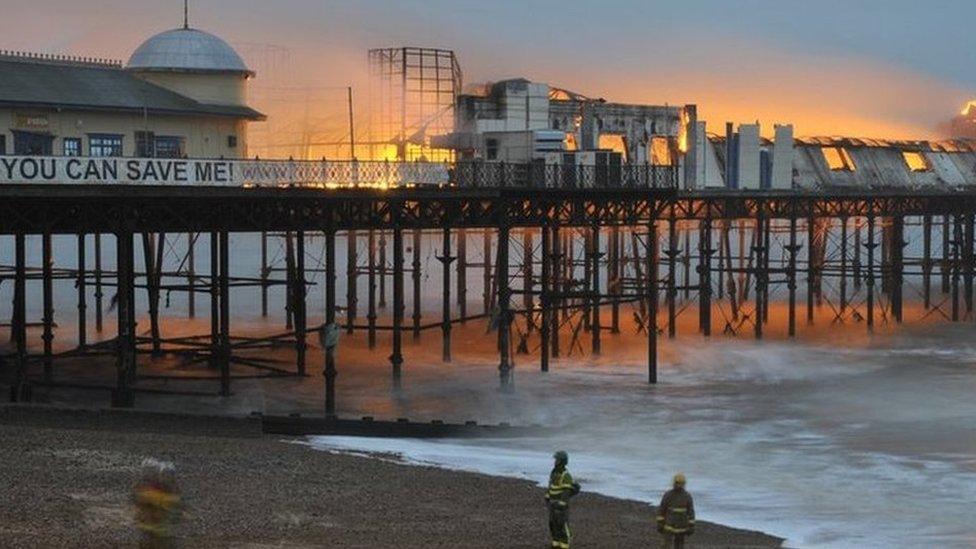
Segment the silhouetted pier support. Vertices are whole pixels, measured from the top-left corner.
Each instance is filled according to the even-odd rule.
[[[676,220],[673,210],[668,220],[668,248],[666,252],[668,265],[667,294],[668,320],[668,337],[673,339],[676,334],[676,329],[677,311],[676,307],[677,293],[676,285],[677,265],[677,257],[679,253]]]
[[[602,329],[601,314],[601,306],[602,298],[600,282],[600,270],[599,266],[602,255],[601,244],[601,229],[599,225],[593,225],[591,235],[591,254],[592,258],[591,267],[591,283],[592,307],[590,327],[591,331],[591,347],[593,356],[599,356],[602,350],[601,333]]]
[[[31,391],[27,379],[26,290],[26,248],[25,235],[21,233],[16,233],[14,238],[15,242],[15,265],[13,311],[11,322],[11,337],[13,341],[16,355],[15,362],[15,374],[11,390],[11,402],[30,401]]]
[[[304,376],[306,372],[307,332],[307,285],[305,263],[305,233],[299,230],[296,234],[295,271],[293,278],[293,296],[295,323],[295,345],[297,374]]]
[[[112,405],[116,407],[133,407],[134,397],[131,386],[135,378],[136,366],[135,315],[134,307],[135,285],[133,232],[124,230],[117,233],[117,292],[115,298],[118,322],[116,361],[116,385],[112,397]]]
[[[712,265],[711,258],[715,250],[712,249],[712,222],[711,217],[707,217],[700,223],[699,238],[699,264],[698,268],[699,288],[699,327],[702,334],[708,338],[711,334],[712,285],[711,278]]]
[[[657,341],[658,329],[657,318],[659,277],[658,276],[658,244],[656,223],[652,221],[648,225],[648,230],[646,246],[647,274],[647,282],[646,287],[648,291],[647,302],[647,318],[645,323],[646,327],[648,344],[648,382],[655,385],[658,380],[658,362]]]
[[[402,365],[403,361],[402,348],[402,332],[405,309],[404,302],[404,284],[403,269],[404,265],[403,248],[403,230],[399,225],[395,225],[393,231],[393,301],[392,352],[390,359],[392,367],[393,385],[394,389],[400,389],[402,381]]]
[[[150,332],[152,355],[159,355],[161,351],[161,339],[159,319],[159,278],[156,270],[161,269],[161,265],[157,265],[157,255],[156,238],[152,233],[144,232],[142,236],[148,305],[148,311],[150,319]],[[162,234],[158,244],[161,253],[164,244]]]
[[[322,330],[329,330],[329,327],[335,327],[336,319],[336,271],[335,248],[335,230],[330,227],[325,231],[325,322]],[[335,352],[336,347],[325,345],[324,352],[325,358],[323,373],[325,384],[325,418],[334,418],[336,414],[336,391],[335,383],[337,375]],[[371,291],[371,296],[375,295]]]
[[[904,217],[896,216],[891,219],[890,233],[890,263],[891,267],[890,280],[890,304],[893,317],[896,323],[901,323],[903,319],[903,301],[904,255],[903,251],[906,244],[904,240]]]
[[[346,332],[352,335],[358,314],[358,290],[357,286],[358,276],[358,247],[357,233],[354,229],[347,232],[347,276],[346,299]]]
[[[442,360],[449,363],[452,359],[451,352],[451,330],[452,326],[451,319],[451,263],[457,258],[451,257],[451,232],[449,228],[445,228],[442,232],[442,255],[437,258],[442,264],[443,295],[442,300]]]
[[[794,202],[793,210],[789,220],[789,242],[787,246],[788,259],[787,272],[788,300],[788,336],[792,338],[796,336],[796,301],[797,279],[797,255],[799,248],[797,241],[797,219]]]
[[[763,206],[761,202],[757,207],[756,228],[756,234],[754,250],[755,260],[755,304],[754,319],[755,339],[762,339],[763,333],[765,302],[765,292],[768,279],[767,265],[765,259],[767,253],[766,244],[767,240],[764,235],[768,233]]]
[[[52,237],[49,231],[42,234],[42,316],[43,332],[42,336],[43,346],[43,374],[45,383],[53,380],[53,341],[54,337],[53,330],[54,317],[53,296],[53,264]]]
[[[559,312],[562,308],[563,301],[559,295],[562,285],[563,277],[561,243],[560,227],[554,223],[550,227],[551,255],[549,262],[549,271],[550,275],[549,288],[550,292],[549,301],[549,317],[550,325],[549,336],[551,348],[551,358],[558,358],[560,354],[560,317]]]
[[[552,318],[553,314],[552,309],[551,291],[552,263],[553,258],[552,247],[552,230],[546,225],[541,228],[541,264],[540,297],[541,313],[540,326],[540,368],[542,372],[548,372],[551,348],[551,332],[553,327]]]
[[[497,315],[498,337],[498,348],[500,356],[499,371],[501,388],[506,389],[510,387],[512,379],[511,350],[511,320],[510,301],[511,291],[509,285],[509,243],[510,231],[506,222],[502,220],[498,232],[498,246],[496,258],[497,272],[497,284],[498,304]]]

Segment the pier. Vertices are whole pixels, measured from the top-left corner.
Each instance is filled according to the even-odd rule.
[[[439,331],[442,361],[452,361],[452,328],[461,322],[486,321],[497,338],[499,386],[512,391],[514,354],[535,355],[542,372],[567,353],[612,354],[605,341],[620,332],[624,315],[647,342],[647,383],[658,383],[658,337],[676,337],[680,317],[693,315],[701,337],[729,336],[763,338],[771,327],[770,302],[785,301],[787,337],[800,337],[806,324],[857,325],[868,331],[905,319],[906,277],[917,281],[925,317],[957,321],[973,319],[975,190],[960,188],[892,188],[817,190],[679,190],[677,168],[644,166],[602,171],[595,167],[471,163],[299,162],[240,165],[228,161],[226,181],[64,181],[51,167],[52,181],[10,181],[0,184],[0,234],[13,237],[13,252],[0,280],[14,284],[9,353],[2,358],[14,401],[30,401],[33,386],[72,386],[74,380],[58,375],[59,358],[111,353],[117,366],[112,405],[131,408],[144,377],[139,362],[165,354],[185,354],[211,374],[219,395],[231,395],[235,378],[324,375],[324,416],[334,418],[342,390],[334,348],[327,345],[326,327],[345,333],[365,332],[374,350],[378,331],[391,333],[391,348],[375,350],[388,358],[393,391],[407,374],[402,339]],[[260,338],[233,333],[232,290],[246,286],[262,290],[254,314],[268,315],[270,287],[285,287],[286,322],[280,331]],[[57,336],[52,290],[53,280],[73,280],[78,289],[78,348],[56,354],[52,343]],[[169,338],[159,326],[160,300],[174,293],[186,295],[188,316],[200,316],[209,301],[210,333]],[[254,277],[230,272],[236,256],[229,237],[246,233],[260,239],[261,269]],[[422,246],[434,246],[441,311],[424,310],[422,278],[430,268],[422,259]],[[77,269],[54,265],[50,241],[55,234],[77,237]],[[241,351],[284,346],[294,348],[295,364],[286,369]],[[310,291],[324,292],[323,324],[310,326],[307,298]],[[41,266],[26,264],[26,235],[41,235]],[[117,334],[92,344],[86,334],[101,331],[107,314],[116,316]],[[483,281],[482,307],[471,311],[467,281]],[[284,241],[284,267],[271,265],[268,254],[270,241]],[[137,333],[137,292],[144,292],[149,326]],[[321,341],[326,346],[324,364],[308,364],[306,350]],[[921,254],[906,253],[906,231],[922,234]],[[309,265],[307,249],[313,240],[323,244],[322,265]],[[102,246],[114,240],[116,269],[104,269]],[[167,261],[163,250],[177,239],[187,248],[184,255]],[[28,327],[40,323],[41,345],[28,341]],[[210,254],[210,272],[198,272],[196,262],[201,254]],[[41,318],[27,318],[33,300],[41,302]],[[309,283],[313,271],[324,277],[320,288]],[[345,277],[345,296],[337,295],[337,278]],[[378,311],[390,307],[389,323],[382,322]],[[337,241],[345,244],[343,257],[336,254]],[[93,240],[95,257],[85,254]]]

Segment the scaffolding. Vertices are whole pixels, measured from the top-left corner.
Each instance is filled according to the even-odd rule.
[[[450,134],[454,130],[456,101],[462,86],[462,73],[455,54],[452,50],[412,47],[370,49],[368,55],[370,79],[369,101],[370,105],[369,134],[369,150],[371,159],[384,159],[448,161],[453,159],[452,151],[431,147],[431,136]]]

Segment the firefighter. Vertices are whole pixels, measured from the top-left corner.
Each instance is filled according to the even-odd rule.
[[[571,537],[569,525],[569,499],[580,492],[580,485],[573,481],[572,477],[566,468],[568,461],[568,454],[564,451],[557,451],[553,456],[555,463],[550,474],[548,488],[545,498],[549,512],[549,526],[551,538],[551,547],[558,549],[569,549]]]
[[[135,487],[134,496],[136,525],[140,533],[139,548],[144,549],[162,549],[175,547],[172,535],[171,528],[175,520],[180,501],[180,496],[176,485],[174,464],[150,458],[143,461],[141,476]]]
[[[685,490],[686,480],[684,474],[678,473],[673,477],[673,488],[665,493],[657,509],[656,520],[658,533],[662,535],[662,549],[684,549],[685,538],[694,534],[695,516],[692,495]]]

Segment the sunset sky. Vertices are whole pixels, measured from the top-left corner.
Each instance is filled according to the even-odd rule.
[[[715,132],[727,121],[794,122],[800,135],[839,134],[886,137],[935,137],[937,124],[956,113],[976,90],[976,62],[972,26],[976,18],[976,2],[941,0],[834,0],[771,2],[755,0],[695,0],[660,2],[651,0],[555,1],[543,0],[399,0],[193,0],[190,25],[217,34],[242,50],[252,65],[263,63],[254,57],[269,44],[287,51],[290,69],[264,85],[279,87],[364,85],[366,48],[396,45],[449,47],[458,53],[467,83],[521,76],[615,101],[677,104],[696,103]],[[148,35],[181,25],[181,0],[2,0],[0,48],[124,58]]]

